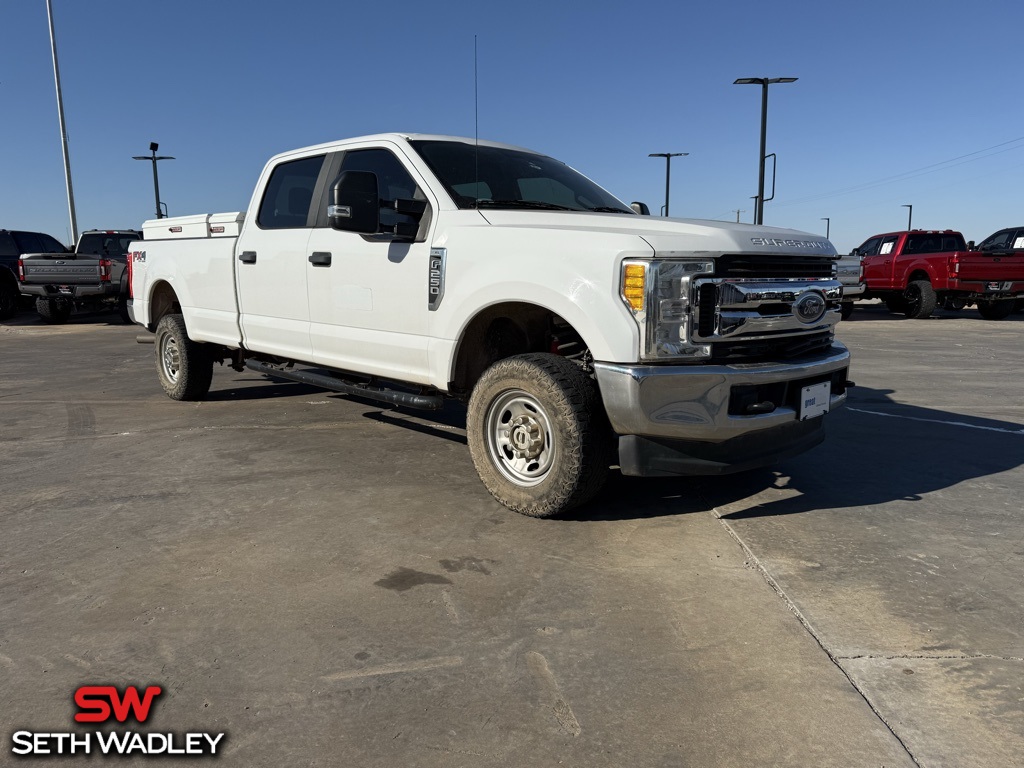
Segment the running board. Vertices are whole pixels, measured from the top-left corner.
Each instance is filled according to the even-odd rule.
[[[443,397],[439,395],[418,394],[383,388],[371,388],[367,385],[353,384],[333,377],[304,370],[284,370],[249,358],[244,365],[253,371],[273,377],[290,380],[360,397],[423,410],[437,410],[443,407]]]

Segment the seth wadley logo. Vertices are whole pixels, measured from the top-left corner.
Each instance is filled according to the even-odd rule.
[[[174,755],[215,756],[225,737],[225,733],[190,732],[186,733],[139,731],[128,729],[85,732],[47,732],[23,730],[17,731],[12,735],[12,754],[22,756],[82,755],[143,755],[166,756]],[[75,692],[74,701],[78,709],[73,719],[79,723],[107,723],[112,720],[122,725],[131,718],[141,724],[147,720],[155,699],[163,693],[161,686],[147,686],[141,694],[138,686],[127,686],[122,693],[113,685],[80,686]]]

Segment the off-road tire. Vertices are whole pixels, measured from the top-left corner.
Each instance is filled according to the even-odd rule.
[[[1014,312],[1015,302],[1012,300],[978,300],[977,307],[980,314],[985,320],[1001,320],[1006,318]]]
[[[202,399],[209,390],[212,380],[213,360],[205,345],[192,341],[188,336],[182,314],[167,314],[159,321],[155,334],[156,364],[160,383],[167,395],[175,400],[190,401]]]
[[[937,296],[930,282],[925,279],[911,281],[904,292],[904,297],[906,304],[906,317],[913,319],[925,319],[931,316],[937,306]]]
[[[72,312],[72,306],[67,300],[46,298],[37,298],[35,304],[36,310],[42,320],[49,324],[62,324],[68,321]]]
[[[5,320],[11,318],[16,314],[19,308],[19,291],[17,285],[13,280],[2,279],[6,275],[0,275],[0,320]]]
[[[479,475],[488,491],[503,505],[522,514],[535,517],[549,517],[585,503],[600,491],[612,461],[613,437],[595,381],[576,363],[555,354],[531,353],[507,358],[494,363],[482,376],[471,393],[467,415],[467,433],[470,452]]]
[[[842,320],[848,320],[852,316],[854,309],[854,304],[851,300],[851,302],[842,302],[840,306],[840,316]]]

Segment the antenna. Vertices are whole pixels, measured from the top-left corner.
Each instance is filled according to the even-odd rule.
[[[478,89],[478,65],[477,42],[477,35],[474,35],[474,119],[475,123],[474,132],[474,159],[475,169],[474,190],[475,208],[479,209],[479,199],[480,195],[479,180],[479,139],[478,114],[479,110]]]

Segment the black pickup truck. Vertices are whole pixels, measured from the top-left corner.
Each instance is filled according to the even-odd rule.
[[[17,275],[19,259],[25,254],[43,251],[50,251],[68,254],[66,247],[50,235],[38,232],[0,229],[0,320],[5,320],[13,316],[19,309],[21,302],[21,289]]]
[[[65,323],[75,308],[94,309],[109,306],[117,308],[123,321],[130,322],[127,310],[128,291],[126,265],[129,243],[143,239],[142,233],[134,230],[90,230],[82,233],[74,251],[70,253],[38,253],[26,255],[19,260],[18,272],[21,293],[36,296],[36,310],[44,321],[51,323]]]

